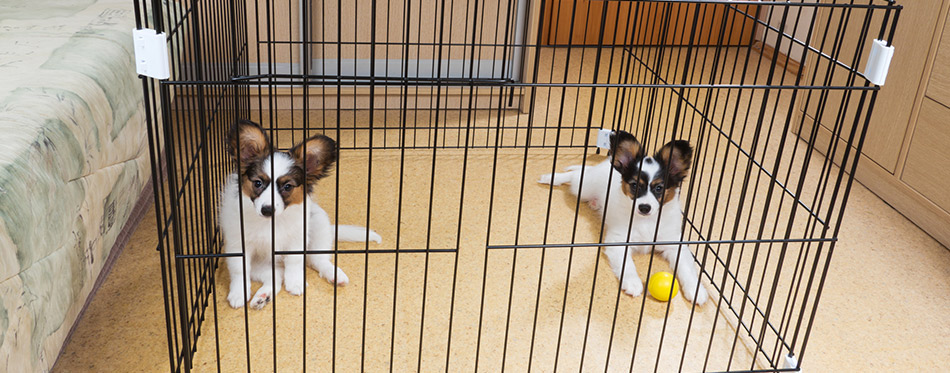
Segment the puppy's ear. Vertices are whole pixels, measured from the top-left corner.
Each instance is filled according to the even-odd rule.
[[[688,142],[683,140],[675,140],[666,144],[658,151],[654,157],[659,162],[662,167],[666,167],[671,183],[679,183],[687,176],[692,162],[692,148]]]
[[[330,170],[337,159],[337,148],[334,140],[326,136],[321,135],[317,135],[307,139],[294,147],[291,152],[295,159],[304,169],[307,175],[308,182],[313,182],[322,178],[328,175]]]
[[[643,154],[641,145],[633,135],[624,131],[617,131],[611,135],[611,153],[613,156],[612,166],[619,172],[623,173],[625,168],[638,159],[642,158]]]
[[[243,166],[247,164],[272,152],[269,138],[258,124],[247,120],[240,120],[230,134],[228,146],[228,151],[230,155],[237,158]]]

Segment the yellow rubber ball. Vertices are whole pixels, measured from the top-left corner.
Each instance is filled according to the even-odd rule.
[[[657,300],[665,302],[677,295],[679,288],[678,283],[670,272],[658,272],[651,276],[648,282],[648,290],[651,296]]]

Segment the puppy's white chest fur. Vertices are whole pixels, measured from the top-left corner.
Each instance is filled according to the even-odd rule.
[[[583,200],[589,202],[600,214],[604,212],[603,205],[606,200],[605,233],[604,242],[637,242],[676,241],[680,240],[682,229],[682,216],[678,190],[674,199],[663,205],[659,214],[642,215],[636,212],[635,201],[625,196],[621,189],[622,175],[611,167],[610,162],[605,161],[594,166],[587,167],[584,178],[583,191],[578,190],[579,179],[571,183],[572,192]],[[650,245],[630,246],[631,251],[641,253],[650,252]],[[666,247],[657,247],[660,251]]]
[[[296,248],[303,248],[305,236],[309,242],[309,232],[304,226],[304,204],[297,204],[289,206],[279,215],[272,218],[260,216],[255,210],[253,201],[239,191],[238,178],[236,174],[230,174],[221,197],[222,202],[220,220],[224,232],[232,237],[224,238],[241,240],[241,215],[244,221],[243,234],[244,250],[256,256],[269,253],[271,246],[276,250],[292,250]],[[313,210],[314,205],[308,196],[305,200],[308,213]],[[244,206],[239,206],[239,194],[241,202]]]

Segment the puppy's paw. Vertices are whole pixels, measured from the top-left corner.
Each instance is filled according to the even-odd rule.
[[[320,276],[325,279],[332,284],[339,286],[344,286],[348,284],[349,280],[346,274],[338,267],[333,266],[325,270],[319,271]]]
[[[708,299],[708,294],[704,286],[701,283],[698,288],[698,293],[695,288],[688,291],[684,290],[683,294],[686,299],[698,305],[703,305]],[[695,293],[695,300],[694,298]]]
[[[244,289],[239,283],[232,283],[227,297],[229,305],[233,308],[237,309],[243,307],[250,299],[253,294],[250,288],[250,283],[246,284]]]
[[[621,288],[627,294],[633,297],[637,297],[642,295],[644,287],[642,282],[636,277],[631,276],[623,280]]]
[[[288,292],[292,295],[298,296],[302,294],[304,290],[305,284],[301,282],[300,284],[293,284],[295,285],[287,284],[285,282],[285,287]]]
[[[538,181],[538,183],[542,184],[546,184],[548,185],[552,183],[553,175],[551,174],[544,174],[546,175],[541,175]]]
[[[295,295],[301,295],[304,290],[305,284],[304,280],[302,276],[285,276],[284,287],[290,294]]]
[[[227,300],[232,308],[238,309],[244,306],[247,301],[245,297],[243,292],[239,290],[234,292],[233,290],[229,292]],[[250,294],[250,292],[247,293]]]
[[[376,232],[370,229],[369,232],[369,241],[377,243],[381,243],[382,241],[381,236]]]
[[[260,292],[254,296],[251,300],[249,304],[252,309],[259,310],[266,306],[271,300],[271,296],[270,292]]]

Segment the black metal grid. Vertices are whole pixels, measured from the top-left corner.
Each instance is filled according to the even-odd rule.
[[[683,187],[685,244],[691,244],[722,321],[736,324],[727,366],[708,366],[716,330],[689,330],[685,343],[707,344],[703,370],[784,371],[780,361],[788,354],[802,360],[825,280],[878,89],[859,72],[871,38],[892,40],[901,8],[892,1],[612,1],[600,7],[602,19],[626,2],[628,24],[614,25],[614,39],[600,26],[597,45],[552,44],[516,25],[546,6],[509,0],[367,1],[354,2],[354,14],[343,14],[344,1],[135,1],[138,27],[167,33],[172,62],[171,80],[143,79],[155,195],[171,371],[191,371],[203,322],[211,320],[218,343],[218,314],[234,310],[218,309],[214,277],[223,254],[216,220],[218,192],[233,163],[224,151],[228,131],[239,118],[263,122],[277,145],[320,132],[339,140],[341,152],[397,151],[402,169],[409,154],[429,153],[434,186],[436,162],[445,151],[462,150],[464,176],[471,152],[488,152],[493,170],[502,151],[523,156],[519,192],[496,187],[505,175],[491,173],[480,306],[484,308],[489,264],[498,255],[512,255],[502,367],[507,357],[512,292],[519,251],[541,250],[541,274],[548,250],[569,250],[568,276],[574,256],[600,251],[598,242],[548,242],[549,231],[559,220],[568,219],[576,235],[580,213],[567,217],[552,216],[553,189],[548,188],[543,239],[539,242],[520,242],[526,185],[533,176],[566,167],[559,154],[579,154],[584,163],[596,151],[590,138],[599,127],[631,131],[651,149],[674,137],[689,139],[697,149],[694,172]],[[366,269],[371,254],[397,254],[425,254],[427,282],[429,255],[454,255],[450,306],[454,308],[461,234],[464,210],[481,207],[464,206],[465,177],[461,183],[454,245],[429,238],[417,245],[400,246],[404,195],[426,191],[407,191],[400,172],[395,248],[333,249],[333,255],[364,255]],[[775,51],[802,50],[803,74],[786,74],[781,56],[767,58],[747,44],[731,45],[736,23],[752,22],[758,40],[772,38]],[[514,237],[493,237],[493,210],[507,208],[494,202],[506,193],[519,193]],[[681,42],[636,44],[630,25],[658,19],[661,41],[679,32]],[[247,307],[244,311],[244,351],[214,350],[218,362],[224,354],[242,354],[249,370],[277,370],[277,338],[273,343],[273,368],[252,364]],[[571,3],[569,26],[550,14],[539,14],[537,28],[573,28],[575,21],[591,17],[591,8]],[[369,53],[369,72],[344,74],[344,57]],[[442,71],[444,58],[459,51],[470,66],[453,76]],[[752,366],[733,366],[738,341],[754,345]],[[311,59],[336,51],[336,74],[313,68]],[[550,170],[529,170],[528,158],[540,150],[552,160]],[[410,56],[421,57],[425,51],[434,62],[431,71],[410,71]],[[570,278],[566,276],[554,368],[558,364]],[[474,76],[484,56],[502,62],[487,78]],[[592,285],[580,367],[585,355],[596,281]],[[607,354],[609,360],[621,294],[618,287]],[[433,231],[434,190],[430,187],[426,231]],[[717,22],[720,32],[699,43],[706,22]],[[336,369],[336,287],[334,291],[332,368]],[[278,110],[303,111],[302,117],[279,123]],[[534,352],[538,310],[536,299],[529,355]],[[421,4],[435,6],[436,19],[424,18]],[[366,190],[366,226],[370,226],[371,191]],[[667,307],[654,370],[659,370]],[[366,344],[366,293],[363,297],[363,349]],[[390,61],[401,60],[398,76],[390,76]],[[450,308],[447,352],[451,350],[453,312]],[[314,26],[320,20],[335,20],[335,29]],[[478,349],[481,345],[483,308],[478,318]],[[418,370],[422,370],[423,343],[420,336]],[[291,71],[279,71],[280,61],[290,61]],[[631,371],[638,352],[636,343],[629,359]],[[451,370],[451,354],[446,352],[444,370]],[[478,370],[482,354],[475,352],[474,370]],[[392,18],[393,8],[402,8],[402,18]],[[334,196],[344,195],[337,177]],[[685,345],[679,359],[680,370],[687,356]],[[803,22],[805,11],[820,15]],[[812,108],[807,116],[796,111],[799,107]],[[389,353],[396,344],[394,323]],[[338,220],[341,202],[332,202]],[[496,36],[484,40],[486,29]],[[631,241],[630,246],[655,244]],[[423,26],[433,32],[423,38]],[[371,161],[366,178],[372,180]]]

